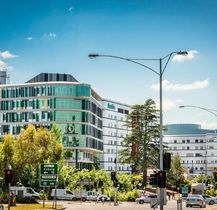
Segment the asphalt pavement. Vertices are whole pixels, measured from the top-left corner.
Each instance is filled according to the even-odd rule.
[[[153,208],[150,208],[150,204],[138,204],[134,202],[120,202],[118,206],[115,206],[113,202],[105,202],[104,204],[101,202],[93,202],[95,201],[89,202],[82,202],[76,201],[78,202],[68,201],[58,201],[58,203],[63,205],[65,209],[66,210],[153,210]],[[177,200],[169,200],[166,206],[164,206],[164,210],[178,210],[177,207]],[[196,210],[201,209],[198,207],[190,207],[186,208],[185,203],[184,201],[182,204],[182,210]],[[202,208],[205,210],[217,210],[217,204],[213,205],[207,205],[206,208]],[[160,209],[158,205],[158,208],[155,209],[158,210]]]

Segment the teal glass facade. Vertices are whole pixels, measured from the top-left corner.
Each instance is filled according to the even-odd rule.
[[[62,142],[66,150],[66,160],[69,164],[73,165],[75,161],[75,149],[78,150],[78,161],[81,166],[89,167],[93,162],[94,157],[103,151],[102,130],[102,109],[100,104],[94,96],[94,92],[88,84],[84,84],[72,82],[44,82],[40,83],[28,83],[20,85],[0,85],[0,137],[10,133],[15,136],[19,134],[22,128],[25,128],[30,122],[36,126],[42,126],[50,129],[53,123],[56,123],[61,130],[63,135]]]

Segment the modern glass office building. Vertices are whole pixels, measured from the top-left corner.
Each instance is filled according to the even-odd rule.
[[[62,74],[54,74],[42,73],[31,79],[27,82],[23,84],[4,84],[0,85],[0,135],[1,137],[9,133],[13,134],[15,137],[20,133],[21,129],[26,127],[30,123],[36,126],[42,126],[50,129],[53,123],[56,123],[61,130],[63,135],[62,142],[66,150],[66,161],[68,165],[77,165],[78,168],[91,168],[95,158],[103,151],[102,117],[102,108],[100,96],[93,90],[89,84],[80,83],[70,75]]]

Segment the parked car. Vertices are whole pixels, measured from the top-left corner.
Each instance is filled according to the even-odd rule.
[[[99,201],[110,201],[110,197],[109,197],[106,195],[98,195],[96,200]]]
[[[153,198],[157,199],[157,195],[153,194],[149,194],[151,195],[145,195],[140,197],[135,200],[136,202],[137,203],[142,204],[146,203],[150,203],[151,202],[151,198]]]
[[[14,195],[19,197],[19,196],[24,198],[28,197],[29,198],[39,198],[39,193],[36,192],[32,189],[34,188],[28,187],[22,187],[16,186],[12,186],[11,185],[10,190]]]
[[[205,200],[202,195],[195,194],[192,194],[188,195],[188,196],[186,200],[186,207],[198,206],[202,208],[203,207],[205,208],[206,207],[206,203]]]
[[[202,195],[205,200],[207,204],[212,205],[217,203],[217,198],[215,197],[213,197],[209,195],[204,194]]]
[[[75,196],[74,193],[69,190],[65,189],[56,189],[56,199],[69,200],[75,200]],[[55,189],[52,189],[51,196],[51,198],[54,198],[55,196]]]

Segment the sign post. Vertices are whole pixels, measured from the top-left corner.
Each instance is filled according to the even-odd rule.
[[[177,201],[177,210],[182,210],[182,199],[179,198]]]
[[[40,187],[44,187],[42,188],[49,187],[55,187],[55,194],[54,198],[55,204],[55,210],[56,208],[56,188],[58,177],[58,165],[56,163],[46,164],[42,163],[40,166]],[[43,200],[43,204],[44,206],[44,202]]]
[[[40,167],[40,186],[43,187],[54,187],[56,184],[57,178],[57,174],[58,168],[57,164],[41,164]]]

